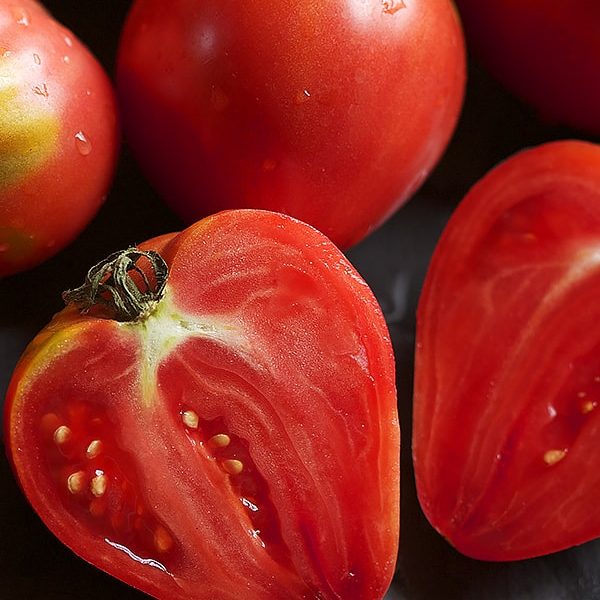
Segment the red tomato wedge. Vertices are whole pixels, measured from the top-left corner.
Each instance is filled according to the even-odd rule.
[[[35,510],[58,538],[88,562],[160,599],[382,598],[391,580],[397,553],[399,518],[399,437],[393,353],[383,316],[367,285],[330,241],[309,226],[280,214],[249,210],[218,213],[179,233],[144,243],[143,251],[158,250],[166,262],[132,249],[98,271],[91,284],[106,301],[108,285],[122,292],[123,306],[145,304],[135,320],[107,318],[111,306],[100,303],[82,315],[76,305],[87,307],[77,291],[69,294],[72,301],[34,340],[19,363],[9,389],[6,418],[8,449],[20,484]]]
[[[431,522],[460,552],[484,560],[512,560],[550,553],[600,536],[600,452],[598,442],[600,429],[600,146],[573,141],[550,143],[515,155],[488,174],[470,191],[448,223],[432,260],[418,309],[413,448],[418,493],[423,510]]]

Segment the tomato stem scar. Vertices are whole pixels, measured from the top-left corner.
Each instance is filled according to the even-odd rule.
[[[168,276],[168,266],[162,257],[155,251],[142,251],[134,247],[126,249],[112,254],[89,269],[84,282],[80,287],[63,292],[62,297],[66,304],[74,303],[84,315],[93,307],[102,306],[108,309],[109,317],[119,321],[140,321],[149,315],[163,296]],[[141,267],[137,264],[144,258],[151,269]]]

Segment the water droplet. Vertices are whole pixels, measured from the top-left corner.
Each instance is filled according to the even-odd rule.
[[[407,8],[404,0],[382,0],[383,12],[386,14],[394,14],[403,8]]]
[[[34,53],[33,56],[34,63],[38,65],[41,65],[41,60],[40,56],[36,53]]]
[[[73,45],[72,38],[67,35],[65,35],[64,40],[65,43],[70,49]]]
[[[13,16],[18,24],[27,27],[30,23],[30,16],[28,12],[24,8],[20,7],[13,7],[12,12]]]
[[[304,103],[308,101],[310,99],[311,95],[309,91],[305,89],[298,92],[295,97],[295,103],[299,105]]]
[[[65,64],[69,64],[71,59],[70,58],[68,55],[64,55],[66,56],[63,56],[63,61]]]
[[[75,134],[75,143],[77,148],[81,155],[85,156],[89,155],[92,149],[92,146],[90,142],[82,131],[80,131]]]

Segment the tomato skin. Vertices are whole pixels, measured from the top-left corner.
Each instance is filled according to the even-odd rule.
[[[413,194],[439,159],[455,126],[462,101],[465,79],[464,43],[458,19],[448,0],[401,2],[313,2],[283,3],[254,0],[240,4],[177,0],[166,5],[159,0],[138,0],[133,6],[124,29],[119,51],[117,81],[126,134],[142,167],[164,199],[188,222],[223,208],[262,208],[287,213],[320,229],[340,247],[349,247],[367,235]]]
[[[599,424],[597,406],[600,390],[600,328],[598,252],[600,217],[600,147],[590,143],[563,140],[521,152],[492,170],[469,192],[451,218],[434,253],[418,307],[414,408],[413,452],[418,493],[423,510],[434,527],[463,553],[484,560],[512,560],[547,554],[600,536],[600,519],[594,508],[600,499],[597,435]]]
[[[382,598],[392,578],[398,545],[399,509],[399,435],[392,348],[382,314],[370,290],[339,251],[319,232],[287,216],[251,210],[219,213],[178,234],[152,239],[142,247],[158,249],[171,268],[166,293],[154,312],[141,322],[123,323],[66,308],[33,341],[16,368],[8,393],[5,420],[7,448],[20,484],[35,510],[58,538],[86,560],[156,598],[236,598]],[[102,442],[103,452],[89,459],[90,440]],[[69,436],[59,433],[66,425]]]
[[[51,17],[40,4],[32,0],[4,1],[0,1],[0,72],[2,76],[0,101],[0,277],[32,267],[52,256],[75,238],[94,216],[104,199],[112,179],[119,143],[116,103],[111,83],[97,61],[75,36]]]
[[[511,91],[538,110],[544,118],[579,128],[600,136],[600,82],[598,76],[600,69],[600,5],[594,0],[577,0],[567,3],[556,0],[529,0],[523,3],[512,0],[501,0],[493,2],[482,2],[478,0],[457,0],[469,46],[496,77]]]

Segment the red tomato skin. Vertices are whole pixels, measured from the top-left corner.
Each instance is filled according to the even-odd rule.
[[[3,76],[0,98],[0,271],[0,277],[30,268],[49,258],[73,240],[90,221],[101,205],[111,183],[119,145],[116,99],[110,81],[97,61],[75,36],[51,17],[40,4],[32,0],[4,1],[0,1],[0,66]]]
[[[246,210],[218,213],[177,234],[161,236],[141,246],[159,250],[170,267],[166,314],[187,315],[172,332],[191,331],[199,314],[206,339],[189,339],[161,357],[155,371],[148,367],[169,343],[169,334],[159,344],[154,343],[166,329],[151,323],[127,324],[82,314],[68,306],[35,338],[17,366],[7,394],[5,426],[8,453],[20,483],[31,504],[55,535],[84,559],[133,586],[160,599],[265,598],[382,598],[393,576],[398,543],[399,513],[399,432],[395,390],[393,352],[383,317],[370,290],[342,255],[320,232],[281,214]],[[236,487],[236,475],[224,478],[217,449],[208,462],[202,462],[211,442],[196,439],[202,427],[227,429],[233,447],[239,438],[247,479],[267,485],[267,491],[253,490],[258,512],[239,501],[251,492]],[[145,520],[143,529],[160,529],[171,550],[162,553],[129,528],[112,526],[120,500],[108,496],[123,478],[118,469],[124,469],[130,492],[122,493]],[[100,469],[108,476],[106,517],[86,508],[98,500],[85,491],[68,494],[69,474]],[[88,465],[66,445],[56,449],[57,425],[67,420],[74,439],[78,434],[86,444],[96,435],[104,442],[107,463]],[[200,429],[182,428],[182,410],[191,406],[200,416]],[[267,545],[261,547],[247,530],[263,512],[268,518],[256,533]],[[155,372],[156,387],[142,374]],[[42,432],[50,414],[50,437]],[[132,561],[123,548],[139,557]],[[218,331],[229,343],[218,341]]]
[[[457,0],[469,46],[496,77],[511,91],[538,110],[543,118],[572,126],[596,135],[600,135],[600,6],[595,0],[577,0],[566,3],[559,0],[532,0],[525,2],[510,0],[483,2],[476,0]]]
[[[600,224],[600,146],[577,141],[560,141],[523,151],[492,170],[468,193],[450,220],[433,255],[418,308],[414,404],[413,452],[419,501],[430,523],[460,551],[475,558],[490,560],[514,560],[551,553],[600,536],[600,519],[594,508],[600,501],[597,404],[600,391],[600,330],[598,252]]]
[[[133,6],[123,32],[118,58],[117,81],[126,134],[141,165],[164,199],[188,222],[224,208],[262,208],[287,213],[318,228],[341,247],[350,247],[376,228],[416,191],[439,159],[455,126],[462,102],[465,80],[464,44],[460,24],[451,3],[446,0],[402,2],[311,2],[285,3],[254,0],[238,4],[177,0],[166,5],[159,0],[138,0]]]

